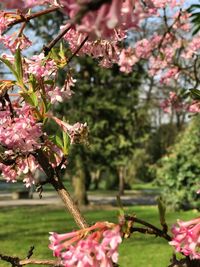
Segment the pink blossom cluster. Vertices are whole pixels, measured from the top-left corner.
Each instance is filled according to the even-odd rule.
[[[0,13],[0,36],[6,29],[8,24],[15,19],[15,16],[10,15],[12,14],[7,14],[7,13],[1,10]]]
[[[72,78],[73,77],[69,74],[68,74],[63,87],[61,88],[57,86],[56,87],[52,89],[51,87],[47,87],[46,89],[47,95],[50,99],[50,102],[53,104],[59,102],[61,103],[62,102],[71,98],[74,92],[71,89],[71,87],[74,87],[76,80]]]
[[[34,173],[37,168],[39,168],[39,166],[35,159],[32,155],[28,155],[24,156],[25,155],[19,155],[13,162],[13,164],[9,164],[9,165],[1,163],[0,164],[0,169],[2,173],[2,175],[8,183],[9,182],[16,182],[18,178],[22,176],[23,178],[23,182],[24,182],[27,188],[36,183],[35,182]],[[10,157],[13,155],[9,155]]]
[[[179,1],[175,0],[150,0],[156,8],[165,8],[167,4],[168,5],[172,8],[174,8],[184,3],[184,0],[177,0]]]
[[[38,166],[34,158],[31,154],[34,150],[40,148],[40,137],[42,136],[42,132],[41,125],[37,123],[33,115],[33,111],[31,107],[27,105],[20,107],[17,104],[13,111],[9,110],[9,105],[3,106],[1,103],[0,118],[0,143],[4,150],[4,154],[1,158],[0,163],[0,169],[4,178],[9,182],[16,182],[16,179],[22,175],[23,175],[27,188],[32,184],[34,184],[34,180],[33,173]]]
[[[118,61],[118,56],[120,52],[119,48],[118,47],[118,41],[125,37],[122,32],[120,32],[114,31],[113,37],[112,40],[107,40],[103,39],[95,40],[90,39],[85,42],[84,45],[77,54],[78,55],[80,56],[86,54],[94,58],[96,58],[100,60],[100,65],[106,67],[111,67],[113,63],[117,63]],[[87,36],[87,35],[88,34],[79,32],[72,28],[65,34],[64,39],[69,43],[72,53],[74,53],[84,40]]]
[[[193,102],[188,106],[188,112],[195,113],[200,113],[200,102],[196,100],[195,101],[191,101]]]
[[[56,63],[51,59],[47,59],[44,55],[44,53],[40,53],[39,55],[35,55],[30,59],[26,59],[27,66],[26,67],[27,73],[35,75],[38,78],[46,77],[49,78],[49,76],[54,75],[57,69]]]
[[[42,130],[41,123],[38,123],[35,117],[35,112],[33,108],[26,104],[21,107],[14,100],[12,103],[12,110],[10,110],[10,106],[1,104],[0,117],[0,144],[5,150],[3,155],[0,155],[0,169],[4,178],[5,178],[7,182],[16,182],[18,178],[22,176],[25,183],[27,187],[28,187],[35,183],[34,172],[35,174],[36,169],[40,167],[37,161],[34,156],[37,149],[42,149],[45,154],[49,159],[49,163],[54,167],[59,166],[63,158],[63,154],[62,150],[50,141]],[[61,168],[65,167],[66,162],[64,162],[61,167]]]
[[[11,35],[0,35],[0,42],[14,54],[18,48],[19,49],[22,50],[27,48],[31,46],[32,44],[32,42],[24,35],[19,36],[15,37],[16,34],[15,33]]]
[[[3,3],[4,7],[8,9],[18,9],[22,10],[27,8],[31,8],[32,7],[46,4],[57,5],[58,5],[58,2],[55,0],[17,0],[19,1],[11,0],[0,0],[0,3]]]
[[[162,102],[161,102],[160,106],[163,110],[164,112],[169,113],[170,113],[172,109],[177,110],[175,111],[179,112],[183,110],[183,104],[181,100],[175,92],[170,92],[169,97],[170,98],[166,99]]]
[[[173,236],[173,240],[168,243],[173,246],[174,246],[177,252],[180,252],[187,256],[188,256],[192,259],[200,259],[200,217],[187,222],[177,220],[177,225],[174,225],[172,229]]]
[[[198,35],[196,36],[188,43],[186,48],[183,54],[183,57],[186,59],[190,59],[195,55],[199,55],[200,51],[200,36]]]
[[[139,59],[134,53],[132,48],[130,47],[126,49],[122,49],[122,50],[119,56],[119,60],[118,63],[120,67],[120,71],[127,73],[130,73],[132,70],[132,66],[136,64],[139,60]]]
[[[79,266],[86,267],[97,267],[101,266],[108,267],[113,267],[118,260],[118,252],[117,250],[119,245],[122,241],[120,229],[120,226],[112,223],[106,222],[97,222],[96,224],[88,228],[73,232],[64,234],[51,233],[50,240],[50,244],[49,249],[53,250],[54,256],[61,258],[62,264],[66,267],[75,267]]]
[[[36,121],[32,114],[33,114],[33,110],[29,105],[25,105],[21,107],[14,108],[15,115],[11,114],[8,106],[4,107],[1,104],[0,117],[0,143],[8,149],[14,151],[19,151],[23,153],[28,153],[40,147],[40,143],[39,138],[41,137],[42,133],[41,125],[38,123]]]
[[[81,32],[89,33],[99,37],[108,38],[112,38],[113,34],[113,30],[118,28],[125,31],[129,29],[133,28],[137,29],[141,21],[145,18],[153,15],[157,15],[157,9],[162,7],[168,5],[172,8],[180,4],[180,1],[169,0],[167,1],[161,1],[151,0],[145,1],[145,5],[141,0],[112,0],[111,3],[106,3],[96,10],[88,12],[81,20],[81,24],[76,24],[76,29]],[[69,16],[73,20],[79,13],[90,1],[84,0],[78,2],[75,0],[61,0],[61,4],[64,6],[64,10]]]
[[[171,110],[175,110],[177,112],[182,112],[199,113],[200,111],[200,102],[197,100],[193,100],[191,103],[185,102],[174,92],[170,92],[169,94],[169,98],[166,99],[160,103],[160,106],[164,112],[169,113],[173,111]]]

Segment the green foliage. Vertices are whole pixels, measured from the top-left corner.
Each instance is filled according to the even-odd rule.
[[[175,139],[178,133],[178,130],[175,124],[171,123],[167,123],[169,124],[163,124],[155,131],[151,133],[151,137],[148,146],[148,154],[150,154],[152,158],[152,163],[154,163],[162,157],[167,151],[168,147],[172,145],[175,141]]]
[[[130,182],[130,185],[133,180],[135,180],[133,181],[139,180],[147,182],[152,180],[152,177],[150,171],[150,167],[149,163],[151,162],[151,156],[147,151],[145,147],[138,147],[140,148],[135,148],[133,154],[128,163],[128,169],[127,167],[128,177],[128,182]]]
[[[149,130],[149,117],[146,109],[139,104],[139,90],[140,80],[142,76],[142,68],[138,67],[132,75],[121,74],[117,66],[115,66],[111,69],[101,69],[95,61],[89,58],[79,58],[77,64],[77,72],[74,76],[77,81],[75,88],[75,94],[69,102],[57,107],[57,112],[66,116],[72,124],[77,121],[87,122],[90,130],[89,146],[82,148],[84,157],[85,167],[90,173],[100,169],[105,173],[109,173],[106,178],[109,180],[106,184],[106,188],[113,188],[117,185],[118,175],[118,168],[121,167],[127,168],[136,148],[144,143],[145,136]],[[75,147],[72,152],[71,157],[74,162],[77,152],[77,148]],[[74,167],[71,164],[70,168]]]
[[[200,29],[200,4],[193,4],[188,10],[191,14],[191,21],[194,25],[193,35],[194,33],[194,35],[198,33]]]
[[[175,209],[183,208],[200,207],[200,200],[199,195],[195,192],[199,189],[200,173],[200,136],[199,132],[200,126],[200,117],[198,116],[192,120],[186,128],[179,136],[175,145],[171,147],[166,155],[160,160],[157,171],[157,180],[159,184],[163,187],[163,191],[162,195],[166,203]]]

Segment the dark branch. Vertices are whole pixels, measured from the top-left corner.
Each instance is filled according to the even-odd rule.
[[[133,216],[125,215],[125,220],[135,222],[143,225],[147,227],[148,231],[151,229],[151,231],[154,231],[151,234],[153,233],[154,234],[157,236],[159,236],[167,240],[167,241],[171,241],[172,239],[168,234],[160,229],[149,223],[145,221],[140,219]]]
[[[33,19],[40,16],[53,12],[59,10],[59,7],[51,7],[51,8],[41,11],[35,13],[30,15],[22,15],[22,13],[20,18],[15,20],[11,22],[6,26],[11,27],[22,22],[28,22]]]

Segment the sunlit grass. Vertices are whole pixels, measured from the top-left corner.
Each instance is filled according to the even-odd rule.
[[[54,207],[42,206],[38,207],[26,207],[4,208],[0,208],[0,253],[21,257],[21,258],[25,257],[30,246],[35,245],[34,258],[52,258],[52,253],[48,248],[49,240],[48,242],[49,232],[54,231],[61,233],[70,231],[76,227],[72,219],[63,209]],[[166,267],[169,262],[169,258],[172,252],[166,241],[154,236],[149,237],[141,234],[134,234],[131,238],[125,241],[120,248],[120,258],[119,262],[121,267]],[[147,220],[159,226],[158,215],[155,207],[139,206],[136,207],[128,208],[126,212],[133,214],[133,213],[137,214],[137,217]],[[85,212],[85,216],[90,223],[102,220],[117,221],[117,210],[104,210],[96,208],[98,210]],[[186,211],[188,212],[170,213],[167,215],[167,219],[170,225],[178,218],[185,220],[187,220],[198,215],[193,211]],[[1,267],[6,267],[11,265],[1,261],[0,264]]]

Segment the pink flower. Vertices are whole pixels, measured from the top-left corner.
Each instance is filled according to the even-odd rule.
[[[165,112],[170,113],[173,108],[176,112],[179,112],[183,110],[184,108],[184,106],[177,94],[174,92],[170,92],[169,94],[169,98],[164,100],[160,105],[160,106],[163,110]]]
[[[13,119],[10,113],[10,111],[0,110],[0,119],[3,118],[3,120],[0,120],[0,143],[9,149],[15,151],[20,151],[27,154],[35,149],[40,147],[39,139],[42,134],[41,125],[38,123],[36,121],[32,114],[32,110],[30,106],[24,105],[23,107],[15,109],[16,115]]]
[[[118,42],[121,38],[125,38],[125,36],[124,32],[118,31],[114,31],[113,33],[112,40],[108,40],[102,39],[96,40],[88,39],[77,55],[82,55],[86,54],[93,57],[101,60],[100,63],[101,66],[107,66],[111,67],[113,63],[117,63],[118,61],[118,56],[120,51],[118,47]],[[69,44],[72,52],[75,52],[80,45],[87,36],[87,34],[77,31],[75,29],[71,29],[65,34],[64,38]],[[101,61],[106,61],[107,65],[106,63]]]
[[[10,51],[14,54],[18,48],[21,50],[25,49],[31,46],[32,44],[30,40],[24,35],[15,38],[16,33],[15,35],[15,33],[9,36],[8,35],[0,36],[0,40],[6,48],[10,49]]]
[[[17,0],[19,1],[11,0],[0,0],[0,4],[2,2],[4,4],[5,8],[12,9],[21,9],[21,10],[32,7],[47,4],[58,5],[58,2],[55,0]]]
[[[170,82],[171,81],[178,78],[179,73],[179,69],[176,67],[168,69],[165,73],[164,72],[160,81],[160,82],[165,84],[169,84]]]
[[[132,66],[136,63],[137,63],[139,59],[134,55],[133,48],[132,50],[129,46],[129,48],[125,49],[122,50],[119,57],[119,61],[118,63],[120,67],[120,71],[124,72],[129,73],[132,71]]]
[[[190,257],[192,259],[200,259],[200,217],[187,222],[177,220],[177,224],[179,225],[175,225],[172,227],[173,239],[169,244],[175,247],[175,248],[177,252],[181,252],[185,255]]]
[[[52,90],[52,88],[51,87],[49,91],[47,88],[47,93],[50,98],[50,102],[53,104],[57,102],[62,102],[71,98],[73,93],[75,93],[69,88],[72,87],[75,85],[76,80],[71,77],[72,76],[68,74],[63,87],[62,88],[56,87]]]
[[[191,105],[189,105],[188,110],[189,112],[194,113],[199,113],[200,111],[200,102],[198,101],[193,101]]]
[[[76,28],[79,32],[90,33],[90,36],[96,37],[100,37],[106,39],[112,39],[115,30],[121,29],[121,30],[125,31],[131,28],[138,28],[141,21],[146,17],[152,13],[148,14],[148,8],[144,8],[144,6],[140,1],[124,0],[126,1],[118,0],[113,0],[109,2],[102,5],[96,10],[90,11],[81,19],[81,23],[76,25]],[[63,9],[69,16],[72,19],[77,15],[84,5],[88,4],[88,0],[77,1],[75,0],[61,0],[61,4],[63,5]],[[146,5],[152,9],[152,3],[148,1]]]
[[[54,61],[55,60],[47,59],[46,59],[43,53],[42,53],[38,55],[34,55],[31,59],[32,60],[27,60],[28,66],[27,72],[30,74],[34,74],[35,76],[39,78],[44,77],[48,77],[49,79],[49,76],[55,73],[56,69],[56,65]]]
[[[16,182],[19,177],[23,176],[23,182],[25,183],[26,187],[30,187],[31,185],[35,184],[35,180],[34,175],[35,170],[39,167],[37,162],[36,162],[34,157],[31,155],[29,156],[24,156],[26,157],[21,156],[17,157],[15,161],[12,165],[5,165],[2,163],[0,163],[0,169],[2,173],[2,175],[8,183],[9,182]]]
[[[85,267],[97,267],[101,266],[108,267],[112,267],[113,263],[117,263],[118,259],[118,252],[117,250],[119,245],[122,241],[119,225],[114,224],[106,222],[99,222],[94,225],[88,228],[73,232],[65,234],[61,234],[51,233],[50,240],[51,244],[50,244],[49,248],[53,250],[54,256],[61,257],[62,263],[66,267],[78,267],[76,266]]]

